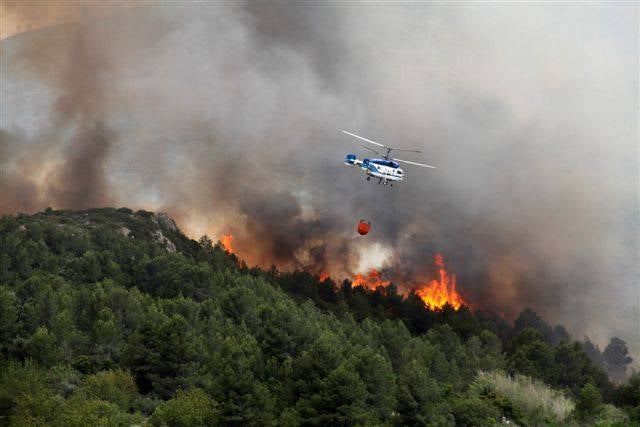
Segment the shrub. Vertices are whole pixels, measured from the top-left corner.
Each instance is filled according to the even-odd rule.
[[[88,399],[98,399],[113,403],[123,410],[129,410],[137,396],[137,391],[134,379],[129,373],[119,370],[114,371],[105,371],[86,377],[80,387],[76,392],[76,396]]]
[[[4,417],[9,418],[12,425],[44,425],[52,422],[57,416],[64,401],[51,384],[49,380],[48,371],[40,367],[32,361],[28,360],[24,363],[12,362],[1,367],[0,372],[0,423]]]
[[[602,403],[602,397],[596,387],[591,383],[587,383],[581,390],[579,396],[576,406],[576,417],[581,420],[593,419],[600,411]]]
[[[71,399],[67,404],[62,415],[55,424],[56,425],[67,427],[102,426],[119,426],[126,427],[142,423],[143,417],[139,414],[130,414],[123,411],[115,404],[103,400],[95,399],[88,400],[76,399]]]
[[[602,406],[600,411],[596,418],[595,422],[596,426],[609,426],[618,423],[622,424],[627,425],[629,418],[622,409],[616,407],[610,404],[606,404]]]
[[[471,387],[471,393],[490,398],[506,417],[513,421],[525,424],[554,423],[560,423],[568,420],[574,408],[573,402],[562,393],[552,389],[543,383],[525,376],[519,375],[512,377],[500,371],[480,372]]]
[[[188,391],[179,390],[171,400],[161,403],[155,410],[149,420],[152,426],[173,426],[171,427],[209,426],[217,424],[217,418],[216,403],[203,391],[199,389],[193,389]]]
[[[488,401],[475,397],[459,399],[454,401],[451,407],[451,411],[455,419],[456,426],[465,427],[472,427],[493,426],[498,423],[501,417],[499,410]]]

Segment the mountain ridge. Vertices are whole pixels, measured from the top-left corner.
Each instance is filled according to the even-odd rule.
[[[194,416],[188,424],[254,425],[379,424],[492,425],[504,419],[528,426],[545,422],[589,422],[601,419],[629,420],[629,416],[610,403],[633,408],[638,404],[626,395],[629,386],[615,387],[585,353],[584,343],[572,342],[568,334],[550,327],[531,310],[525,310],[512,327],[491,313],[446,307],[432,312],[416,297],[399,295],[393,286],[372,291],[353,285],[348,279],[339,284],[307,272],[251,268],[204,235],[199,242],[186,237],[168,215],[124,208],[104,208],[79,211],[55,211],[51,209],[32,215],[4,216],[0,221],[0,233],[5,250],[0,262],[0,355],[0,416],[14,425],[35,418],[47,424],[70,425],[81,415],[125,420],[124,424],[176,425],[187,416]],[[531,410],[517,394],[531,383],[516,376],[523,374],[550,385],[569,399],[561,412]],[[22,407],[26,395],[43,404],[36,408]],[[56,410],[43,410],[47,403],[58,402]],[[503,380],[499,371],[514,375]],[[595,395],[595,405],[584,406]]]

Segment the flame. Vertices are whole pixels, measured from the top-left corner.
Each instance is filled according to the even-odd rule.
[[[457,311],[462,305],[469,306],[462,297],[456,290],[456,276],[447,272],[442,254],[437,253],[434,258],[434,262],[438,272],[438,278],[424,284],[413,287],[415,294],[420,297],[425,304],[432,310],[440,309],[448,303]],[[352,282],[352,287],[362,287],[368,290],[374,291],[380,288],[385,288],[390,285],[391,281],[383,279],[380,272],[373,267],[365,274],[354,274]],[[220,239],[220,244],[227,253],[234,254],[232,234],[223,234]],[[330,274],[325,271],[319,271],[318,276],[319,281],[322,282],[330,278]],[[410,286],[406,285],[404,286],[400,285],[400,289],[404,289],[404,294],[407,294]]]
[[[448,303],[457,311],[462,305],[468,306],[456,289],[456,279],[455,275],[448,273],[445,267],[443,255],[437,253],[434,258],[434,262],[438,270],[438,278],[430,281],[428,284],[420,285],[414,288],[415,292],[430,309],[439,309],[443,307]],[[387,287],[391,282],[382,279],[381,274],[375,269],[371,269],[366,275],[356,274],[353,279],[352,286],[360,286],[370,290]]]
[[[456,276],[448,273],[445,267],[443,256],[437,252],[434,259],[435,263],[438,268],[438,279],[432,280],[429,284],[420,286],[415,291],[418,296],[432,309],[442,308],[445,304],[449,303],[453,308],[457,310],[463,305],[467,305],[460,295],[456,290]]]
[[[230,234],[224,234],[220,239],[220,243],[225,251],[230,254],[233,254],[234,252],[232,245],[233,240],[233,236]]]
[[[372,268],[365,277],[361,274],[356,274],[352,282],[352,286],[361,286],[367,289],[375,290],[381,287],[385,287],[389,285],[391,281],[386,281],[381,279],[380,273],[376,270]]]

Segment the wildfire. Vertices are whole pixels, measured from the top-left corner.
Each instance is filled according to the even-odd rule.
[[[220,239],[220,243],[225,251],[230,254],[233,254],[234,252],[232,245],[233,240],[233,236],[230,234],[224,234]]]
[[[456,290],[456,279],[455,275],[448,273],[445,267],[443,256],[439,253],[435,255],[434,262],[438,270],[438,277],[427,284],[415,286],[414,291],[430,309],[439,309],[443,307],[448,303],[455,309],[459,309],[463,305],[468,305]],[[360,286],[370,290],[375,290],[379,288],[388,286],[390,282],[381,278],[381,274],[376,269],[371,269],[366,275],[356,274],[353,279],[352,286]],[[408,290],[408,286],[404,286],[400,285],[400,289]]]
[[[463,305],[467,305],[456,290],[456,276],[448,273],[445,267],[443,256],[439,253],[435,255],[435,263],[438,268],[438,279],[432,280],[429,284],[420,286],[415,291],[418,296],[432,309],[441,308],[448,303],[457,310]]]
[[[361,286],[371,290],[375,290],[381,287],[385,287],[389,285],[391,281],[386,281],[381,279],[380,274],[377,270],[371,268],[366,277],[360,274],[356,274],[352,282],[352,286]]]
[[[437,268],[437,278],[427,283],[412,287],[408,284],[399,284],[398,289],[406,295],[411,287],[416,294],[431,310],[440,309],[449,303],[456,311],[463,305],[468,306],[456,289],[456,276],[448,272],[446,269],[443,256],[438,252],[434,258],[434,263]],[[373,268],[365,274],[357,274],[353,276],[352,287],[362,287],[368,290],[374,291],[380,288],[385,288],[390,285],[391,281],[383,279],[380,272]],[[220,239],[220,244],[225,251],[230,254],[234,254],[232,234],[223,234]],[[327,271],[320,271],[318,275],[319,282],[323,282],[331,277]]]

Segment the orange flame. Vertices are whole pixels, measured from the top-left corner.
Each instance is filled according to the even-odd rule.
[[[367,289],[371,290],[375,290],[381,287],[385,287],[389,285],[391,281],[382,280],[378,271],[373,268],[369,271],[367,277],[360,274],[356,274],[352,282],[352,286],[361,286]]]
[[[445,306],[447,303],[457,310],[463,305],[468,306],[456,289],[456,276],[448,273],[445,267],[443,256],[439,253],[435,255],[434,262],[438,269],[438,278],[430,281],[428,284],[420,285],[415,288],[415,292],[430,309],[439,309]],[[386,287],[392,282],[381,279],[381,275],[376,269],[371,269],[366,275],[356,274],[353,279],[352,286],[360,286],[370,290],[376,290],[382,287]]]
[[[427,285],[423,285],[418,287],[415,292],[431,309],[436,309],[441,308],[448,303],[455,309],[459,309],[463,305],[467,305],[462,298],[456,291],[456,276],[448,273],[444,264],[443,256],[439,253],[435,255],[435,263],[438,268],[438,279],[434,279]]]
[[[233,240],[233,236],[230,234],[224,234],[220,239],[220,243],[225,251],[230,254],[233,254],[234,252],[232,245]]]
[[[329,273],[325,272],[321,272],[319,275],[319,280],[320,282],[324,282],[326,280],[330,277]]]

